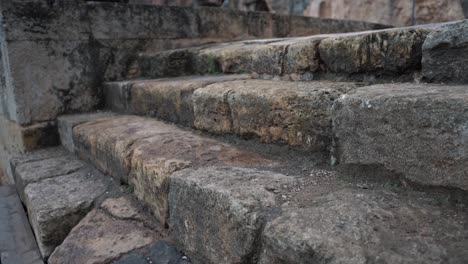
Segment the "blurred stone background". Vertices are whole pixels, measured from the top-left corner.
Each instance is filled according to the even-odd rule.
[[[207,6],[218,6],[245,11],[267,11],[272,13],[298,15],[327,18],[355,20],[373,22],[398,26],[406,26],[411,25],[412,0],[225,0],[227,1],[219,0],[113,0],[122,2],[135,3],[141,3],[157,5],[184,6],[200,5]],[[442,22],[463,19],[468,17],[468,0],[416,0],[416,12],[415,20],[416,24],[423,24],[437,22]]]

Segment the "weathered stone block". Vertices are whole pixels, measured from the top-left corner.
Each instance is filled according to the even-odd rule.
[[[172,126],[153,120],[134,116],[118,116],[98,120],[86,123],[76,126],[73,130],[76,149],[79,156],[88,161],[94,164],[103,172],[112,176],[118,181],[127,183],[128,175],[130,170],[129,157],[131,153],[131,147],[137,140],[155,135],[172,131]]]
[[[104,201],[102,207],[91,210],[71,231],[65,240],[53,253],[50,257],[48,263],[52,264],[73,263],[79,264],[92,263],[100,264],[109,263],[115,260],[124,254],[145,246],[157,240],[161,235],[153,225],[145,225],[153,220],[149,215],[145,214],[141,208],[128,198],[120,197],[122,198],[110,198]]]
[[[179,245],[186,250],[187,254],[203,263],[251,263],[255,250],[258,246],[258,235],[264,225],[269,213],[268,209],[277,205],[276,194],[271,191],[282,185],[291,183],[294,179],[280,174],[243,168],[228,168],[204,168],[197,170],[184,170],[176,173],[172,178],[170,184],[169,202],[170,208],[170,226]]]
[[[386,84],[361,88],[342,96],[335,104],[333,115],[333,126],[336,139],[336,157],[341,164],[370,165],[381,165],[388,170],[403,176],[409,180],[424,185],[435,186],[454,187],[468,190],[468,151],[468,86],[451,86],[420,84]]]
[[[141,140],[134,144],[132,149],[131,164],[132,169],[129,175],[129,183],[134,189],[135,195],[141,200],[147,203],[154,214],[162,223],[166,223],[167,221],[169,207],[168,203],[169,183],[173,173],[189,167],[194,168],[226,166],[257,167],[274,167],[279,165],[278,163],[267,159],[258,154],[244,150],[187,132],[181,130],[174,127],[169,133],[162,134]]]
[[[25,204],[28,210],[28,214],[42,255],[46,260],[54,249],[63,241],[70,231],[88,212],[91,208],[94,201],[108,189],[110,183],[102,174],[92,169],[82,170],[72,174],[43,180],[39,182],[29,184],[25,189]]]
[[[196,128],[220,134],[234,133],[246,137],[256,136],[265,142],[280,142],[310,150],[327,152],[330,148],[332,135],[331,128],[331,110],[334,100],[344,93],[356,87],[354,84],[348,83],[314,82],[290,82],[259,80],[248,80],[244,81],[237,81],[215,84],[196,90],[193,96]]]
[[[278,163],[267,159],[260,155],[209,139],[167,124],[150,119],[133,116],[121,116],[95,122],[90,122],[77,126],[74,131],[80,155],[99,167],[103,171],[122,181],[128,182],[132,187],[136,196],[150,207],[152,212],[162,223],[166,223],[168,207],[167,197],[169,190],[169,181],[172,174],[176,171],[189,167],[220,166],[269,167],[278,166]]]
[[[120,82],[107,83],[104,88],[104,92],[106,97],[106,105],[113,110],[122,112],[156,117],[174,123],[178,123],[187,126],[193,126],[193,119],[194,121],[192,95],[195,90],[213,83],[229,81],[239,79],[248,79],[249,75],[228,75],[226,76],[181,77],[177,78]]]
[[[94,113],[75,115],[64,115],[57,118],[57,125],[60,138],[62,144],[69,152],[74,153],[75,151],[75,146],[73,136],[73,128],[78,125],[87,122],[97,120],[103,118],[110,117],[116,115],[111,112],[98,112]]]
[[[468,72],[468,20],[464,20],[454,24],[450,24],[442,27],[428,35],[423,45],[422,72],[423,76],[429,81],[438,82],[467,83],[468,79],[466,72]]]
[[[16,112],[12,119],[23,125],[44,121],[54,120],[60,114],[67,112],[79,111],[81,112],[93,110],[99,104],[99,96],[98,81],[104,74],[106,67],[102,67],[109,58],[106,49],[94,46],[86,41],[77,41],[73,40],[65,41],[48,40],[32,41],[9,42],[8,47],[10,67],[14,90],[14,98],[16,105]]]
[[[14,174],[16,187],[20,196],[23,201],[25,201],[25,197],[24,192],[25,188],[31,183],[37,182],[46,179],[65,175],[70,174],[79,170],[85,167],[87,165],[84,162],[77,159],[72,155],[68,153],[60,157],[54,157],[46,159],[34,161],[29,162],[20,164],[14,168]]]
[[[329,71],[336,73],[350,74],[357,73],[380,74],[386,74],[390,75],[401,74],[410,71],[418,70],[421,68],[422,46],[427,34],[431,31],[423,28],[408,28],[402,29],[380,31],[327,38],[322,40],[319,46],[320,57]]]
[[[287,51],[284,56],[284,74],[289,74],[294,73],[301,74],[307,72],[315,72],[319,70],[320,62],[319,51],[318,49],[321,38],[310,38],[312,39],[301,40],[295,41],[287,47]]]
[[[468,251],[464,245],[467,241],[467,231],[465,227],[468,220],[465,214],[461,214],[439,205],[439,203],[420,193],[406,196],[382,190],[344,189],[315,200],[308,208],[284,209],[280,216],[266,225],[262,238],[263,246],[259,264],[299,263],[435,263],[456,263],[463,262],[468,256]]]

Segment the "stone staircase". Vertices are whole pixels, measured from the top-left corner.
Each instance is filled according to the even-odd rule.
[[[467,21],[449,24],[335,35],[323,35],[301,38],[262,40],[220,44],[140,55],[129,70],[128,80],[105,83],[102,88],[106,111],[58,117],[58,128],[63,147],[40,150],[11,161],[17,189],[26,207],[42,255],[50,263],[401,263],[466,263],[468,256],[468,90],[465,76]]]

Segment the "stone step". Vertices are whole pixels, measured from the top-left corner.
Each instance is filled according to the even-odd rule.
[[[227,75],[225,76],[196,76],[147,80],[140,80],[106,83],[104,91],[106,98],[106,106],[112,110],[129,114],[146,115],[217,134],[233,134],[248,138],[256,137],[267,143],[274,142],[286,144],[307,150],[321,152],[326,155],[330,152],[332,135],[331,128],[331,108],[335,99],[358,86],[352,83],[275,81],[267,80],[249,80],[243,75]]]
[[[383,80],[392,80],[405,81],[423,78],[432,81],[457,82],[465,82],[466,78],[462,75],[463,65],[466,60],[466,27],[468,20],[457,22],[427,25],[415,27],[330,35],[319,35],[308,37],[280,39],[270,39],[217,44],[206,46],[140,54],[136,62],[129,70],[128,78],[142,77],[150,78],[187,75],[225,73],[252,73],[255,77],[270,78],[277,76],[286,80],[308,80],[324,78],[362,80],[373,81],[376,77]],[[448,41],[451,45],[442,45]],[[424,44],[427,37],[429,42]],[[454,54],[463,54],[455,57]],[[422,77],[420,72],[423,68]],[[442,54],[447,54],[447,58]]]
[[[35,235],[42,257],[46,260],[57,246],[61,244],[72,228],[91,210],[93,206],[101,197],[113,192],[117,188],[110,178],[103,175],[92,167],[79,160],[62,148],[52,148],[29,153],[12,160],[11,164],[18,192],[26,207],[31,225]]]
[[[468,252],[464,246],[468,241],[468,214],[464,203],[453,205],[444,201],[443,196],[403,189],[386,184],[361,184],[355,177],[348,181],[329,169],[308,168],[297,170],[298,164],[293,164],[295,159],[284,156],[273,157],[260,147],[249,148],[235,143],[229,143],[158,121],[136,116],[115,116],[88,121],[73,127],[74,144],[78,155],[94,164],[101,170],[121,181],[127,182],[139,200],[143,201],[157,218],[168,226],[177,245],[196,263],[331,263],[362,263],[366,261],[388,263],[458,263],[468,257]],[[304,163],[311,163],[313,158],[307,157]]]
[[[306,178],[293,177],[250,169],[231,168],[207,168],[182,170],[176,173],[171,180],[169,198],[170,224],[181,248],[185,249],[187,254],[201,263],[382,263],[462,263],[468,256],[468,251],[465,246],[468,241],[468,217],[466,205],[456,208],[441,204],[440,200],[423,193],[394,191],[387,187],[379,188],[359,188],[346,186],[329,190],[328,194],[318,195],[308,180],[321,174],[313,174]]]
[[[468,191],[468,85],[453,86],[422,84],[386,84],[364,87],[353,90],[339,98],[334,105],[333,114],[333,127],[335,139],[335,159],[344,166],[375,166],[401,176],[409,182],[413,182],[423,185],[462,189]]]
[[[287,144],[296,148],[329,157],[332,149],[332,162],[348,166],[379,167],[412,183],[430,186],[438,186],[468,190],[467,149],[466,131],[468,87],[463,85],[414,84],[406,83],[363,86],[351,83],[319,81],[303,82],[256,80],[251,79],[215,82],[227,78],[222,76],[208,77],[188,77],[126,82],[116,82],[106,85],[106,94],[111,94],[107,103],[108,107],[124,112],[155,117],[219,135],[238,135],[244,138],[259,138],[262,142]],[[214,83],[201,87],[200,79],[210,79]],[[126,96],[114,96],[123,90]],[[187,91],[182,95],[181,90]],[[183,87],[190,87],[188,91]]]
[[[123,196],[107,198],[101,204],[92,210],[72,229],[70,233],[61,245],[57,247],[49,259],[48,264],[61,264],[66,263],[83,264],[92,263],[96,264],[115,263],[140,263],[138,262],[125,261],[128,259],[135,261],[145,256],[145,263],[150,263],[151,258],[144,253],[149,250],[153,255],[172,257],[184,257],[170,243],[166,242],[167,237],[167,233],[164,229],[135,199],[128,195]],[[161,263],[162,259],[158,259],[155,263]],[[172,249],[171,253],[165,251]],[[161,248],[161,244],[166,247]]]
[[[5,264],[41,264],[43,263],[41,255],[35,239],[19,197],[14,186],[10,185],[6,186],[0,186],[0,263]]]

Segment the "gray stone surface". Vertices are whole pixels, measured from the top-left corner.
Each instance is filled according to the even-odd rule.
[[[14,186],[0,186],[0,263],[5,264],[42,264],[43,262],[37,245],[26,215]]]
[[[146,264],[150,263],[155,264],[189,264],[191,263],[188,257],[184,256],[175,246],[165,241],[161,240],[150,245],[148,249],[144,249],[144,250],[127,255],[116,261],[112,264]]]
[[[196,76],[147,80],[116,82],[107,83],[104,87],[104,92],[106,100],[106,106],[112,110],[131,114],[144,115],[156,117],[174,123],[178,123],[187,126],[193,126],[194,117],[192,95],[195,90],[213,83],[223,82],[240,79],[248,79],[249,75],[228,75],[226,76]]]
[[[255,251],[259,245],[258,235],[270,213],[268,209],[278,205],[277,196],[273,191],[283,185],[293,183],[294,179],[281,174],[242,168],[204,168],[196,170],[184,170],[176,173],[172,178],[170,184],[169,202],[170,214],[170,225],[177,243],[191,258],[203,263],[252,263]]]
[[[39,182],[29,184],[25,189],[25,203],[28,213],[42,256],[47,259],[56,247],[60,244],[70,231],[91,209],[95,200],[106,192],[112,183],[105,177],[96,170],[90,168],[67,175],[46,179]]]
[[[436,263],[464,263],[468,257],[468,250],[465,246],[468,238],[466,228],[468,217],[464,207],[457,210],[443,206],[436,199],[432,199],[422,193],[415,193],[403,195],[386,190],[344,189],[315,200],[305,208],[285,209],[278,218],[267,224],[262,238],[263,244],[259,264],[299,263]]]
[[[87,214],[71,231],[65,240],[53,253],[50,257],[48,263],[51,264],[61,264],[65,263],[74,264],[89,264],[87,263],[101,264],[110,263],[124,255],[135,250],[146,246],[160,239],[162,235],[161,227],[158,227],[156,220],[147,213],[130,197],[120,197],[118,198],[109,198],[105,200],[100,208],[96,208]]]
[[[442,27],[428,35],[423,46],[422,69],[422,74],[428,81],[436,82],[467,83],[468,79],[466,72],[468,72],[468,20],[462,20],[464,21]]]
[[[331,109],[334,101],[342,94],[358,87],[352,83],[312,82],[301,82],[258,80],[244,80],[215,84],[196,90],[193,97],[195,116],[195,128],[219,134],[236,134],[246,138],[259,137],[262,141],[267,143],[276,142],[288,144],[292,146],[317,152],[322,152],[328,155],[332,142]]]
[[[75,146],[73,136],[73,128],[79,124],[108,117],[115,115],[111,112],[95,112],[95,113],[75,115],[64,115],[57,118],[57,125],[60,138],[62,144],[69,152],[74,153],[75,151]]]
[[[14,168],[15,184],[20,196],[22,201],[24,201],[24,190],[28,184],[40,181],[44,179],[70,174],[86,167],[86,165],[83,161],[79,160],[74,156],[68,153],[62,156],[50,158],[42,160],[33,161],[25,163],[20,164]]]
[[[411,181],[422,185],[452,187],[468,190],[468,123],[468,86],[452,86],[421,84],[386,84],[366,87],[355,90],[337,100],[334,108],[333,119],[333,125],[335,137],[336,155],[338,162],[344,165],[379,165],[386,169]]]

